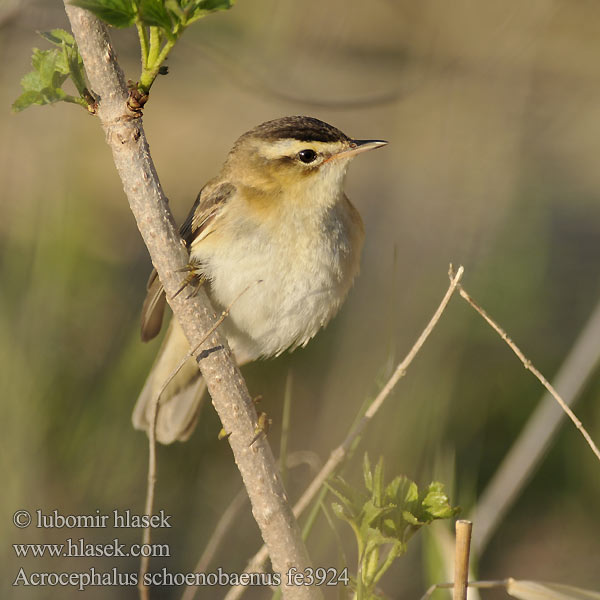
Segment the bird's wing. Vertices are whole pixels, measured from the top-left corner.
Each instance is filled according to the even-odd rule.
[[[208,234],[209,225],[214,221],[227,201],[235,191],[235,186],[228,182],[217,184],[207,184],[200,192],[189,214],[180,229],[180,234],[188,249],[196,242]],[[141,316],[141,341],[148,341],[154,338],[161,329],[166,301],[163,287],[154,268],[148,280],[146,297],[143,304]]]

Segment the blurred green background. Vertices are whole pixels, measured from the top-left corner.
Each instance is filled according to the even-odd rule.
[[[506,329],[546,376],[554,376],[599,299],[600,191],[600,6],[597,2],[562,0],[454,2],[397,0],[302,2],[287,0],[240,1],[231,11],[209,16],[188,31],[169,59],[169,76],[158,79],[143,118],[153,157],[176,218],[182,221],[202,184],[216,173],[235,139],[255,124],[287,114],[308,114],[330,122],[355,138],[387,138],[391,145],[352,164],[346,190],[364,217],[367,235],[362,271],[340,315],[304,350],[243,369],[252,394],[263,396],[262,407],[274,421],[269,437],[277,453],[285,379],[293,374],[290,452],[309,450],[322,461],[341,440],[362,403],[417,338],[446,289],[448,263],[465,265],[464,285]],[[18,508],[79,515],[123,509],[143,512],[147,462],[147,438],[130,427],[130,412],[159,345],[138,342],[139,311],[150,265],[97,121],[73,105],[33,108],[15,116],[9,112],[34,46],[47,48],[35,31],[68,26],[61,2],[0,0],[0,213],[0,365],[3,414],[0,427],[0,458],[5,480],[0,519],[2,598],[78,598],[75,589],[11,587],[19,567],[29,571],[138,570],[138,559],[16,559],[12,543],[62,542],[68,537],[134,543],[142,538],[138,530],[16,530],[11,517]],[[455,298],[425,348],[374,422],[345,476],[359,483],[362,452],[385,457],[388,476],[403,472],[425,486],[433,477],[446,483],[453,499],[468,515],[542,396],[542,388],[465,302]],[[499,525],[477,565],[480,579],[518,577],[600,589],[600,466],[573,425],[563,426],[540,466]],[[218,519],[241,485],[228,445],[216,440],[220,424],[208,406],[190,442],[160,448],[156,506],[172,515],[173,529],[156,531],[152,540],[170,544],[172,558],[153,560],[152,569],[191,572]],[[392,598],[418,598],[428,585],[421,537],[383,580],[382,589]],[[246,506],[210,568],[239,572],[259,545],[258,531]],[[600,440],[600,377],[593,373],[575,409],[593,437]],[[322,519],[308,546],[316,565],[338,565],[335,537]],[[119,60],[132,80],[139,72],[134,31],[113,32]],[[290,471],[290,495],[296,498],[312,476],[303,465]],[[88,597],[136,598],[135,589],[89,588]],[[337,526],[354,566],[355,552],[346,524]],[[152,598],[179,598],[182,590],[162,587]],[[224,589],[199,590],[204,597],[222,597]]]

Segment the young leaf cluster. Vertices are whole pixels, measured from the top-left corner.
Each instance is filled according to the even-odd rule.
[[[88,10],[110,25],[120,28],[136,26],[140,40],[142,64],[142,70],[137,88],[140,94],[147,95],[157,75],[167,72],[163,64],[174,45],[187,26],[212,12],[231,8],[235,0],[72,0],[72,4]]]
[[[72,35],[61,29],[55,29],[49,32],[40,33],[41,36],[56,47],[50,50],[33,49],[32,64],[33,69],[22,78],[21,85],[23,92],[12,105],[13,111],[18,112],[32,105],[43,105],[63,101],[78,104],[92,111],[94,101],[86,86],[85,75],[82,60]],[[64,91],[62,86],[70,76],[80,96],[74,96]]]
[[[419,528],[438,519],[452,518],[459,509],[451,507],[441,483],[433,482],[420,492],[416,483],[403,476],[397,476],[385,486],[384,481],[383,459],[379,460],[373,472],[367,455],[365,455],[363,469],[365,490],[354,489],[339,476],[329,487],[341,503],[332,503],[332,509],[337,517],[348,522],[354,531],[358,548],[358,571],[355,583],[358,600],[364,600],[376,597],[375,586],[396,558],[405,553],[408,541]]]

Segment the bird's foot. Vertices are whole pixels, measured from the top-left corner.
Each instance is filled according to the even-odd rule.
[[[267,413],[263,411],[257,409],[257,421],[254,432],[255,434],[254,438],[250,441],[249,447],[251,447],[262,435],[267,436],[270,426],[272,423],[272,419],[268,417]],[[262,400],[262,396],[258,396],[252,400],[256,406]]]

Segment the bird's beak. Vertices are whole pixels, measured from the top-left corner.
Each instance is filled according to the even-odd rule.
[[[388,144],[388,142],[383,140],[352,140],[350,147],[335,155],[331,158],[348,158],[367,151],[379,148]]]

